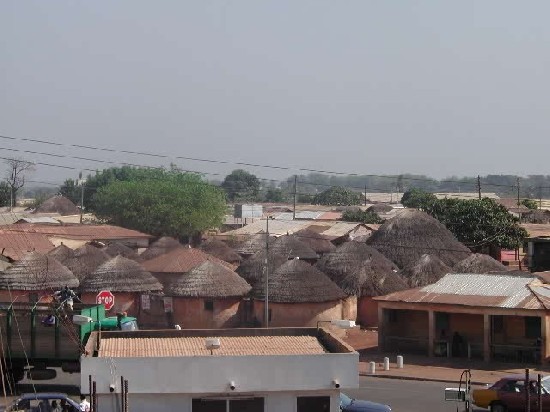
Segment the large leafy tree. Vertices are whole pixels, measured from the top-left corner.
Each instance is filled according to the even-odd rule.
[[[526,230],[519,225],[519,219],[510,214],[505,207],[488,198],[477,200],[443,199],[433,202],[426,211],[442,223],[462,242],[475,251],[480,251],[484,246],[494,245],[508,249],[513,249],[519,247],[527,236]]]
[[[0,207],[9,206],[10,204],[10,187],[7,182],[1,181],[0,184]]]
[[[313,199],[314,204],[337,206],[351,206],[360,205],[362,202],[362,194],[343,187],[337,186],[336,187],[332,187],[316,195]]]
[[[98,189],[94,197],[94,204],[96,216],[107,222],[159,236],[171,236],[181,238],[189,238],[205,230],[220,226],[226,209],[224,194],[220,189],[204,181],[199,175],[184,173],[163,171],[143,179],[115,180]]]
[[[229,175],[227,175],[221,185],[221,187],[225,190],[227,197],[230,201],[251,201],[257,199],[260,189],[260,181],[256,176],[242,169],[233,170]]]
[[[437,201],[437,199],[435,195],[418,188],[411,188],[404,193],[402,197],[401,202],[405,207],[414,208],[425,210],[429,209],[430,205]]]
[[[342,215],[342,220],[349,222],[358,222],[368,224],[379,224],[383,223],[383,219],[380,218],[375,212],[369,211],[364,211],[360,209],[353,210],[349,210],[345,211]]]

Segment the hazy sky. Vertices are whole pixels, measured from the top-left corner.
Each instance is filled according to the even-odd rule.
[[[284,0],[216,1],[114,1],[4,0],[0,2],[0,135],[41,139],[59,143],[92,145],[119,150],[138,150],[168,155],[370,174],[422,173],[434,176],[502,174],[549,174],[550,84],[550,3],[546,1],[411,1],[407,0],[311,1]],[[158,166],[171,160],[0,139],[0,157],[14,156],[7,148],[65,154],[65,159],[19,152],[19,156],[44,163],[94,169],[107,165],[70,158],[74,156]],[[40,165],[32,178],[53,181],[75,176],[78,172]],[[175,160],[178,165],[191,170],[225,173],[237,166]],[[286,177],[294,172],[250,168],[261,177]]]

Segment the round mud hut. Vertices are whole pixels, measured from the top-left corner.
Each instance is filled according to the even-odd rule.
[[[138,317],[140,323],[143,312],[142,307],[143,295],[149,296],[152,293],[157,293],[162,291],[162,285],[148,272],[137,262],[120,256],[116,256],[103,263],[92,273],[83,280],[80,286],[82,294],[81,298],[84,303],[95,303],[97,294],[101,291],[111,291],[115,298],[114,305],[109,313],[127,312],[129,315]]]
[[[470,250],[456,239],[448,229],[436,219],[423,212],[412,209],[406,209],[395,217],[387,221],[367,240],[367,244],[375,248],[402,269],[412,266],[425,254],[435,255],[447,265],[451,267],[471,254]]]
[[[219,240],[211,239],[201,244],[200,249],[209,254],[217,258],[233,265],[236,267],[241,263],[242,259],[240,255],[236,251],[230,247],[225,243]]]
[[[401,274],[411,288],[426,286],[435,283],[446,274],[452,272],[452,269],[444,263],[436,256],[425,254],[420,257],[420,259],[412,266],[404,269]]]
[[[167,253],[177,248],[183,247],[183,245],[177,240],[171,237],[164,236],[152,243],[145,251],[139,255],[139,261],[144,261],[148,260],[153,259],[159,256]]]
[[[60,263],[53,257],[35,252],[30,252],[21,259],[13,263],[11,267],[7,268],[4,272],[0,272],[0,297],[2,302],[12,302],[18,295],[17,302],[36,302],[40,299],[43,302],[50,302],[52,294],[66,286],[72,289],[76,289],[79,285],[79,281],[69,269]]]
[[[106,254],[103,250],[88,244],[86,244],[74,250],[71,257],[65,261],[65,264],[79,280],[81,284],[85,278],[95,271],[99,266],[110,259],[110,256]]]
[[[472,254],[466,258],[456,264],[452,269],[452,273],[463,273],[486,274],[492,272],[503,272],[508,270],[508,268],[490,256],[485,254]]]
[[[243,262],[237,269],[236,272],[248,282],[252,286],[261,279],[265,271],[266,265],[266,251],[263,250],[258,252],[248,259]],[[267,264],[269,264],[269,273],[272,273],[288,260],[287,257],[271,251],[269,253],[269,259],[267,259]]]
[[[326,255],[316,264],[317,268],[324,273],[340,287],[349,297],[349,304],[346,308],[349,319],[355,319],[364,326],[376,326],[378,322],[378,306],[373,297],[379,296],[406,289],[407,285],[403,278],[399,275],[397,266],[375,249],[363,243],[355,242],[346,242],[333,252]]]
[[[316,253],[320,256],[334,251],[336,247],[330,240],[327,236],[323,235],[312,230],[306,228],[296,232],[293,236],[303,243],[307,245]]]
[[[120,242],[110,242],[106,247],[102,249],[109,257],[114,257],[119,255],[128,259],[137,260],[139,256],[137,252],[133,249]]]
[[[299,259],[295,259],[286,262],[268,277],[269,319],[269,327],[316,327],[318,321],[324,320],[348,319],[345,312],[343,302],[347,297],[345,293],[323,273],[309,264]],[[256,323],[265,325],[265,290],[264,279],[256,283],[252,291],[254,319]]]
[[[251,286],[240,276],[225,265],[207,259],[201,264],[175,279],[170,285],[165,288],[165,295],[172,297],[172,313],[173,323],[187,329],[201,329],[224,328],[246,326],[248,322],[247,318],[248,314],[242,299],[251,291]]]
[[[240,243],[241,244],[236,247],[235,251],[245,258],[249,257],[255,254],[260,251],[265,250],[266,246],[266,233],[259,233],[249,237],[249,238]],[[275,240],[275,238],[270,236],[267,242],[271,246]]]
[[[40,205],[35,209],[33,213],[56,213],[63,216],[70,215],[76,215],[80,213],[80,209],[70,200],[63,196],[54,196],[46,200]]]
[[[312,263],[314,263],[319,257],[317,253],[305,243],[300,240],[295,235],[283,235],[275,240],[273,244],[270,248],[274,253],[286,256],[288,260],[297,258]]]

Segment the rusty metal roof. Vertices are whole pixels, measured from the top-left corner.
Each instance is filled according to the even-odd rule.
[[[494,274],[448,274],[434,284],[419,288],[402,291],[376,298],[374,300],[428,304],[434,303],[469,306],[474,306],[525,309],[545,309],[545,305],[533,288],[541,284],[534,275],[513,273],[509,274],[504,273]],[[548,299],[550,304],[550,290],[548,290]]]
[[[14,260],[18,260],[20,259],[29,252],[34,251],[41,253],[46,253],[54,248],[54,245],[50,242],[46,236],[38,233],[27,233],[0,229],[0,254]]]
[[[101,340],[101,348],[98,353],[98,357],[165,357],[188,356],[210,356],[210,351],[205,348],[205,337],[188,337],[130,338],[113,338]],[[317,338],[313,336],[225,336],[220,338],[220,348],[213,351],[213,355],[217,356],[278,355],[304,355],[323,354],[327,352]]]
[[[38,233],[50,237],[55,237],[80,240],[86,241],[99,240],[134,239],[135,238],[151,238],[152,236],[141,232],[112,225],[90,225],[84,224],[56,226],[51,225],[29,224],[2,226],[3,231],[11,231],[15,233]]]

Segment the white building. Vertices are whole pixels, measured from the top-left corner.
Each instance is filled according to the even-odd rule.
[[[114,412],[120,410],[121,397],[121,377],[128,381],[128,407],[132,412],[151,411],[212,412],[242,411],[251,412],[280,412],[339,411],[339,388],[358,388],[358,354],[348,345],[324,329],[306,328],[273,328],[267,329],[182,330],[119,332],[101,332],[100,338],[94,332],[88,342],[81,364],[81,388],[89,388],[89,375],[96,383],[97,407],[100,412]],[[219,338],[219,348],[211,351],[206,348],[206,338]]]

